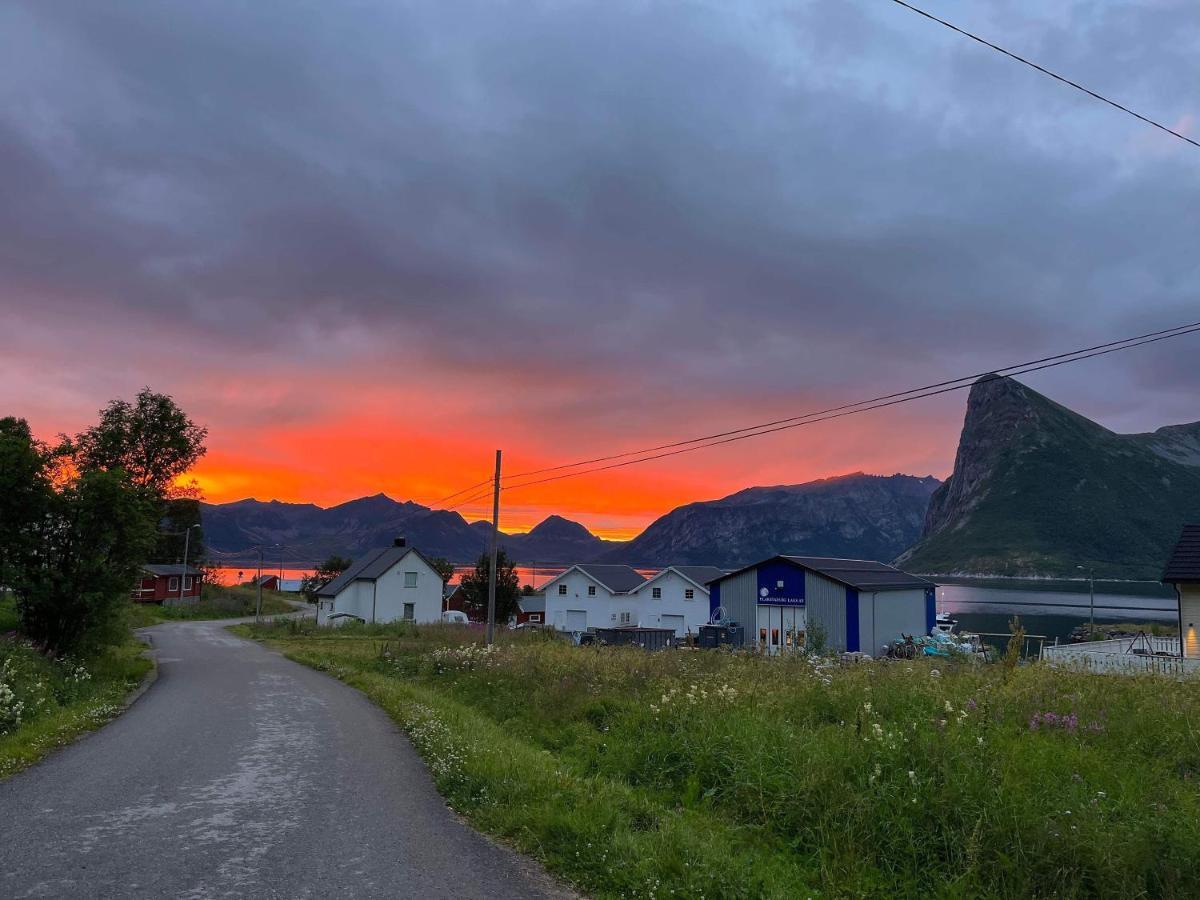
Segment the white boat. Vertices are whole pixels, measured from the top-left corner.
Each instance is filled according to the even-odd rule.
[[[936,616],[934,630],[947,634],[953,634],[959,622],[948,613],[944,612],[939,612]]]

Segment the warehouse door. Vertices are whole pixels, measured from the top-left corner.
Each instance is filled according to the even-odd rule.
[[[804,608],[768,605],[759,605],[757,609],[758,644],[759,650],[770,655],[795,652],[803,649],[805,641],[806,615]]]
[[[660,620],[662,628],[674,628],[676,636],[683,636],[685,632],[685,617],[681,615],[663,615]]]
[[[566,610],[566,630],[574,632],[581,632],[586,630],[587,624],[587,614],[585,610]]]

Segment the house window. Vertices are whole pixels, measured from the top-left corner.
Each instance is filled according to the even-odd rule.
[[[624,625],[626,624],[630,624],[631,620],[631,612],[622,612],[620,615],[620,623]]]
[[[564,597],[567,593],[567,586],[564,582],[564,584],[558,584],[558,594]]]
[[[690,600],[694,599],[694,589],[685,589],[684,593],[685,599]]]
[[[177,592],[179,589],[179,577],[170,577],[168,581],[168,592]]]
[[[652,599],[662,599],[662,588],[656,587],[652,589]]]
[[[418,573],[414,571],[404,573],[404,588],[416,588],[417,586]]]
[[[587,591],[588,596],[596,596],[596,587],[593,585],[589,585]]]
[[[529,620],[531,623],[536,622],[541,622],[542,618],[540,614],[529,614]]]
[[[193,576],[184,576],[184,592],[190,592],[193,587]]]
[[[407,602],[403,604],[403,618],[406,620],[415,620],[415,604],[411,602]]]

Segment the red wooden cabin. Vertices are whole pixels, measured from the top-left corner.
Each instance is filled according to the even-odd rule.
[[[182,596],[184,602],[200,600],[203,573],[195,567],[176,565],[146,565],[142,567],[142,572],[132,591],[132,599],[136,602],[161,604],[165,601],[172,600],[178,602]]]

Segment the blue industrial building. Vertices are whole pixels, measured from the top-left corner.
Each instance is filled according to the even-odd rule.
[[[790,652],[804,646],[810,629],[820,626],[828,649],[879,655],[881,648],[905,634],[924,635],[935,626],[935,584],[878,561],[780,555],[732,572],[710,582],[710,609],[723,608],[727,619],[742,624],[745,646],[757,646],[766,653]]]

